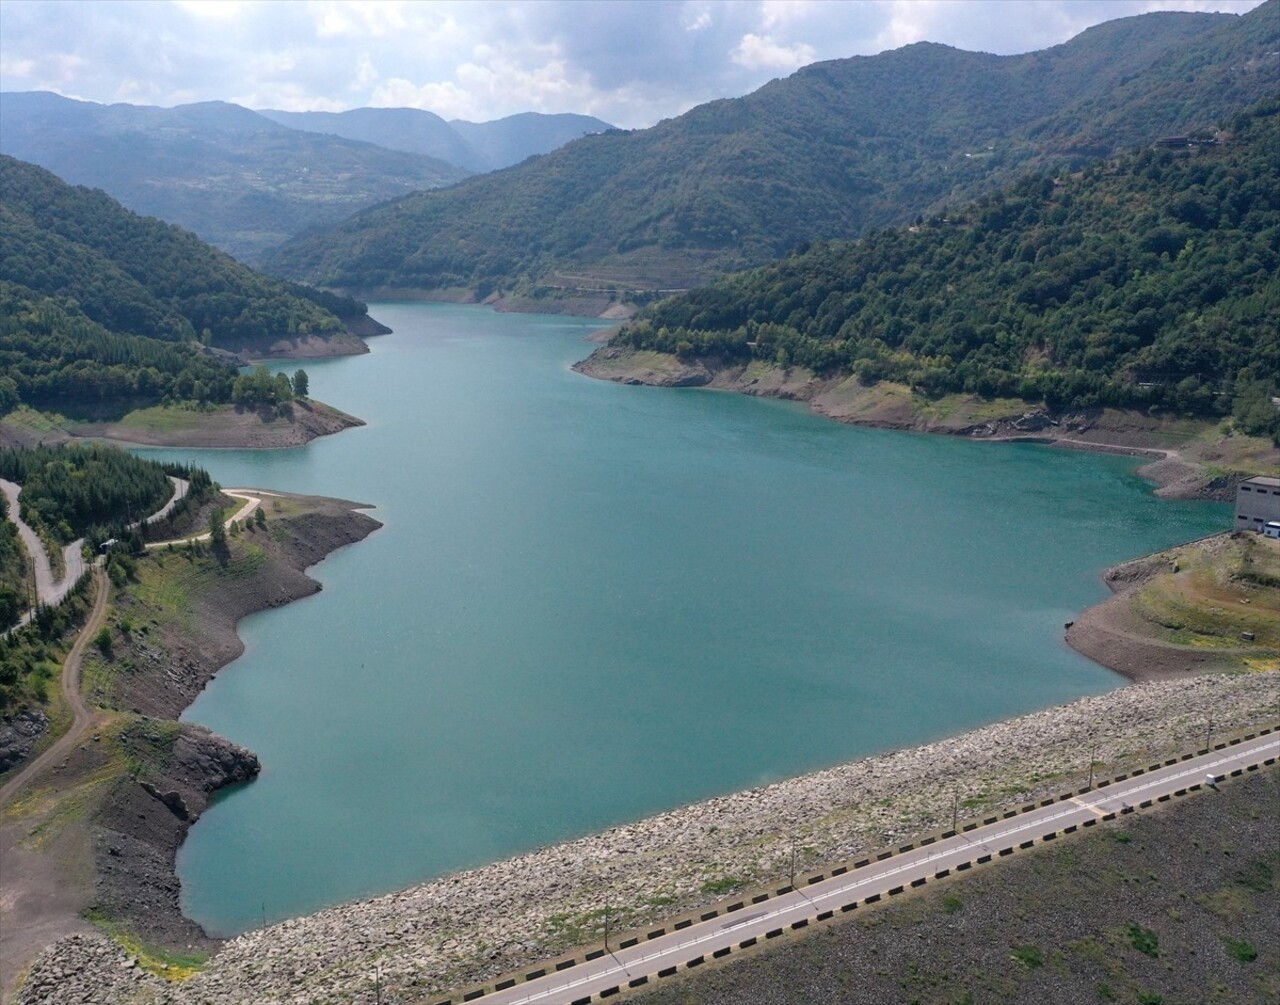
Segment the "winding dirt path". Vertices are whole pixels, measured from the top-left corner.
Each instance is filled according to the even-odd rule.
[[[86,705],[80,691],[81,665],[84,653],[94,636],[104,624],[108,607],[109,583],[104,569],[99,565],[93,568],[93,580],[96,593],[94,604],[83,628],[64,663],[61,678],[61,691],[72,710],[74,718],[70,728],[42,754],[24,766],[0,788],[0,811],[5,808],[25,782],[46,766],[65,757],[96,719],[96,712]]]

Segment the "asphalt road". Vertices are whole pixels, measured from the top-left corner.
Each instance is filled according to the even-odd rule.
[[[45,606],[58,606],[83,574],[86,568],[83,552],[84,538],[78,539],[63,548],[64,575],[59,579],[55,579],[47,552],[36,534],[21,517],[19,503],[20,485],[0,478],[0,489],[7,497],[9,517],[18,529],[19,536],[34,566],[37,596]],[[150,516],[131,525],[131,528],[148,524],[165,518],[189,491],[188,480],[168,476],[174,487],[174,494],[162,508]],[[32,615],[29,610],[17,623],[22,626],[31,620]]]
[[[1280,734],[1272,733],[1113,783],[1087,793],[1030,810],[868,864],[793,891],[752,903],[749,896],[736,908],[624,948],[612,941],[611,951],[568,968],[467,1000],[487,1005],[533,1003],[557,1005],[591,1000],[602,991],[646,983],[657,975],[729,953],[749,940],[762,941],[824,919],[874,897],[882,898],[912,886],[992,860],[1064,831],[1078,829],[1206,782],[1209,775],[1217,779],[1280,755]]]

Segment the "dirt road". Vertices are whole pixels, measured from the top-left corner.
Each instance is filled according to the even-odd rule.
[[[80,690],[80,670],[84,652],[104,623],[108,607],[109,585],[107,577],[102,567],[98,566],[93,569],[95,596],[94,605],[82,630],[64,664],[61,679],[62,694],[73,712],[73,722],[67,732],[42,754],[22,768],[0,788],[0,811],[5,808],[25,782],[48,765],[64,759],[94,721],[95,714],[85,703]]]

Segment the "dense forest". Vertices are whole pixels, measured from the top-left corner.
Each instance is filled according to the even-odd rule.
[[[0,451],[0,476],[23,486],[20,498],[22,516],[33,528],[65,543],[85,535],[93,541],[121,535],[129,525],[139,522],[160,509],[174,494],[168,474],[176,474],[202,486],[210,485],[207,472],[145,460],[110,445],[91,444],[56,447],[36,447]]]
[[[366,211],[332,229],[303,236],[267,260],[270,270],[330,286],[355,289],[467,287],[485,293],[498,288],[675,289],[779,257],[808,240],[852,237],[1006,185],[1038,163],[1071,164],[1141,146],[1171,134],[1206,128],[1278,89],[1280,78],[1272,52],[1280,46],[1280,2],[1273,0],[1243,16],[1157,13],[1102,24],[1051,50],[1000,57],[923,42],[883,54],[812,64],[743,98],[710,102],[649,129],[588,136],[544,157],[442,190],[418,193]]]
[[[233,350],[283,336],[302,334],[334,335],[346,331],[341,318],[364,315],[365,305],[350,298],[261,276],[179,228],[131,213],[100,192],[70,187],[45,170],[0,156],[0,225],[5,233],[0,262],[0,416],[22,403],[39,408],[102,413],[168,401],[223,403],[233,400],[236,369],[209,348]]]
[[[64,411],[93,411],[100,407],[119,409],[165,401],[229,402],[236,372],[233,366],[203,354],[198,346],[110,331],[86,317],[74,303],[38,294],[12,283],[0,281],[0,400],[0,416],[24,402],[34,408]]]
[[[1280,437],[1280,414],[1270,402],[1280,377],[1280,101],[1272,99],[1232,118],[1220,142],[1176,149],[1153,148],[1068,174],[1030,176],[1007,190],[903,228],[879,230],[861,241],[820,243],[766,268],[746,272],[652,306],[616,336],[615,344],[725,360],[760,359],[826,373],[852,372],[865,382],[899,380],[928,395],[957,391],[1045,402],[1052,410],[1103,405],[1175,409],[1180,413],[1221,414],[1233,409],[1242,428]]]
[[[0,259],[0,277],[39,293],[73,298],[86,315],[109,329],[166,340],[197,340],[236,351],[246,342],[300,333],[327,334],[345,330],[334,311],[315,302],[322,296],[297,285],[287,286],[257,273],[177,227],[130,212],[100,191],[70,186],[42,168],[0,156],[0,219],[7,237]],[[357,301],[327,296],[324,303],[354,316],[365,312]]]
[[[0,630],[15,623],[25,606],[28,595],[27,568],[15,525],[7,519],[8,501],[4,495],[0,493]]]

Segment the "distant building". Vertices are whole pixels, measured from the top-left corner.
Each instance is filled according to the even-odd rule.
[[[1271,538],[1280,539],[1280,521],[1271,521],[1264,526],[1263,531],[1264,536]]]
[[[1271,523],[1280,523],[1280,478],[1262,477],[1254,477],[1240,484],[1237,489],[1235,529],[1240,530],[1246,529],[1261,533],[1268,533],[1267,525]]]

